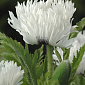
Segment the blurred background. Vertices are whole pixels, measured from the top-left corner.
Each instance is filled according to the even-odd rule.
[[[8,11],[12,11],[16,16],[16,14],[15,10],[16,12],[15,7],[17,5],[17,1],[21,2],[20,3],[24,1],[28,1],[26,0],[0,0],[0,30],[1,32],[6,34],[8,36],[14,39],[15,40],[16,40],[22,43],[23,46],[24,44],[24,43],[23,39],[21,35],[20,36],[18,32],[17,32],[8,25],[7,19],[9,16]],[[75,6],[77,9],[73,17],[74,17],[73,25],[74,25],[84,17],[85,17],[85,0],[72,0],[75,5]],[[33,51],[32,52],[37,48],[41,47],[39,46],[41,45],[37,45],[33,46],[29,45],[29,49]]]

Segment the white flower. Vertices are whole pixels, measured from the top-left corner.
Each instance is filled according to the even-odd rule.
[[[73,19],[71,19],[76,9],[75,10],[74,5],[71,1],[67,0],[63,1],[65,0],[47,0],[46,2],[42,1],[38,2],[38,0],[34,0],[34,3],[32,0],[28,0],[25,6],[25,2],[21,3],[23,4],[18,3],[17,7],[16,5],[16,9],[17,19],[12,12],[9,12],[10,18],[8,18],[8,22],[11,26],[13,28],[17,31],[22,35],[25,42],[29,44],[30,44],[34,45],[32,44],[44,43],[49,44],[53,46],[67,47],[72,44],[70,43],[74,40],[72,39],[68,40],[69,35],[73,28],[72,23],[71,25],[72,20]]]
[[[75,58],[77,54],[76,53],[77,49],[79,52],[80,47],[82,47],[85,43],[85,31],[83,31],[83,35],[80,31],[77,36],[78,37],[76,37],[74,42],[73,43],[73,47],[71,47],[70,52],[69,59],[71,63],[73,59],[73,55],[75,55]],[[85,67],[85,52],[82,58],[82,61],[80,63],[76,73],[78,74],[81,73],[81,74],[84,73]]]
[[[71,48],[70,49],[69,60],[72,64],[72,61],[75,54],[75,58],[77,54],[76,55],[77,49],[79,52],[80,47],[82,47],[85,43],[85,32],[84,30],[82,35],[81,32],[79,32],[73,43]],[[81,74],[79,73],[83,74],[85,69],[85,52],[82,58],[82,60],[79,65],[78,70],[77,68],[76,74]],[[57,49],[61,56],[62,62],[63,60],[63,50],[62,49],[57,47]],[[53,60],[54,60],[58,61],[56,63],[58,66],[60,64],[59,60],[55,54],[53,54]]]
[[[21,85],[23,82],[20,81],[22,80],[24,71],[20,69],[22,68],[21,67],[17,67],[17,64],[12,61],[8,62],[9,61],[4,61],[4,60],[0,62],[0,85]]]
[[[79,52],[80,47],[82,47],[85,43],[85,31],[83,31],[83,35],[80,31],[77,36],[77,38],[76,36],[74,43],[73,41],[73,45],[70,50],[70,57],[69,58],[72,63],[73,55],[77,56],[76,55],[76,51],[78,50]]]

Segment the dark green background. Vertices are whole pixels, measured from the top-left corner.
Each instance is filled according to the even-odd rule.
[[[16,14],[15,11],[15,6],[17,5],[17,1],[21,2],[20,3],[24,1],[28,1],[26,0],[0,0],[0,31],[4,33],[8,36],[13,38],[14,39],[18,40],[20,42],[24,45],[24,42],[21,35],[20,36],[18,32],[17,32],[8,25],[7,19],[9,16],[8,12],[9,10]],[[76,22],[80,21],[84,16],[85,18],[85,0],[73,0],[74,4],[75,2],[75,8],[76,6],[77,10],[74,15],[73,17],[74,17],[73,25],[77,23]],[[36,48],[40,47],[38,45],[34,46],[33,46],[29,45],[30,49],[33,50],[34,50],[34,47]]]

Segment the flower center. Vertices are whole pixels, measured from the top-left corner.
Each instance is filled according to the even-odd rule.
[[[49,41],[44,39],[38,39],[38,43],[41,44],[49,44]]]

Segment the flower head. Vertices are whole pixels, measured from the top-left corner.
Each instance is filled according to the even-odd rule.
[[[82,47],[85,43],[85,32],[84,30],[82,35],[81,32],[79,32],[73,43],[71,48],[70,49],[69,60],[72,64],[72,61],[75,54],[75,57],[77,57],[77,49],[79,52],[81,46]],[[76,74],[81,74],[79,73],[83,74],[85,70],[85,52],[82,58],[82,61],[80,63],[78,68],[76,72]],[[53,56],[53,60],[55,60],[57,65],[61,64],[60,63],[59,60],[55,54],[54,52]],[[57,47],[57,49],[61,56],[62,62],[63,60],[63,50],[61,48]]]
[[[23,83],[21,82],[20,82],[23,77],[23,75],[24,71],[20,69],[22,68],[21,67],[17,67],[17,64],[12,61],[8,62],[9,61],[4,61],[4,60],[0,62],[0,85],[20,85]]]
[[[67,0],[63,1],[65,0],[48,0],[45,2],[40,0],[40,2],[37,1],[39,0],[34,0],[34,2],[29,0],[28,0],[26,4],[26,6],[24,2],[20,4],[19,2],[17,6],[16,5],[16,9],[17,19],[12,12],[9,12],[10,18],[8,18],[8,22],[11,26],[12,27],[22,35],[25,42],[29,44],[33,44],[44,43],[49,44],[53,46],[55,46],[68,47],[68,46],[72,44],[70,43],[74,40],[72,39],[68,40],[69,35],[72,29],[73,28],[71,23],[72,19],[71,19],[76,9],[75,10],[74,5],[71,1]]]
[[[82,47],[85,43],[85,31],[83,31],[83,35],[80,31],[77,36],[77,38],[76,36],[74,43],[73,41],[73,46],[71,47],[70,52],[69,59],[71,63],[75,54],[75,58],[77,55],[76,51],[77,53],[77,49],[79,52],[81,46]],[[81,73],[81,74],[84,73],[85,69],[85,52],[82,58],[82,61],[80,63],[76,73],[78,74]]]

